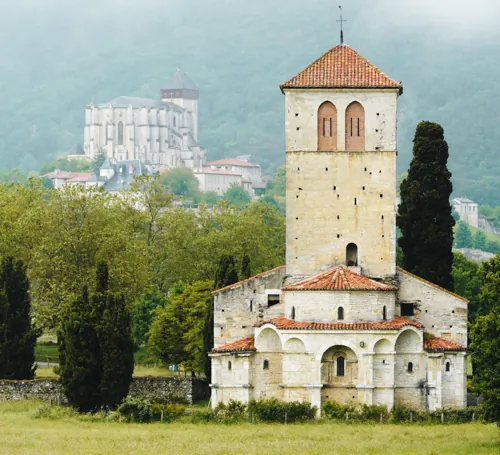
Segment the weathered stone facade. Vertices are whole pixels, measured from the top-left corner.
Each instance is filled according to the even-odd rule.
[[[396,267],[396,154],[397,100],[403,89],[346,45],[337,46],[281,87],[285,95],[286,127],[287,210],[286,267],[273,270],[215,292],[215,347],[212,353],[212,404],[237,399],[247,403],[252,398],[273,397],[289,401],[308,401],[319,408],[327,401],[384,405],[391,409],[395,404],[430,410],[466,406],[467,336],[467,300]]]
[[[140,378],[134,378],[130,388],[129,396],[136,397],[153,401],[166,402],[183,402],[192,403],[198,400],[207,399],[210,393],[207,382],[202,379],[188,378],[142,377]],[[67,404],[67,400],[63,392],[62,387],[58,379],[47,378],[27,381],[20,381],[0,380],[0,400],[20,400],[22,399],[48,401],[52,400]]]

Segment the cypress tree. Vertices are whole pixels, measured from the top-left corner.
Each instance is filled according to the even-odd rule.
[[[33,327],[30,312],[29,282],[27,276],[25,267],[22,261],[11,258],[6,258],[1,261],[0,280],[0,378],[14,380],[33,379],[36,371],[34,350],[39,332]]]
[[[238,275],[233,256],[227,255],[223,255],[220,259],[216,274],[214,285],[216,290],[235,283],[238,282]],[[204,350],[207,354],[214,348],[214,302],[212,297],[212,300],[208,307],[207,315],[205,319],[204,330]],[[208,380],[211,380],[211,359],[206,355],[205,364],[205,374]]]
[[[94,313],[89,297],[88,288],[84,287],[80,298],[74,301],[62,323],[58,336],[61,384],[68,399],[69,404],[78,408],[80,412],[86,412],[94,410],[101,405],[100,388],[102,373],[102,360],[98,337],[96,331]]]
[[[249,256],[248,255],[244,255],[242,261],[242,268],[241,273],[242,279],[246,279],[251,277],[251,261]]]
[[[401,185],[401,201],[397,222],[402,234],[398,242],[404,252],[404,269],[449,290],[453,290],[454,286],[451,272],[453,260],[452,250],[454,218],[449,200],[452,192],[451,174],[447,167],[449,154],[442,127],[438,123],[420,122],[417,127],[414,140],[413,157],[408,174]]]
[[[76,407],[83,412],[92,411],[103,406],[112,407],[117,406],[128,394],[134,366],[130,315],[123,296],[114,294],[109,289],[109,277],[107,264],[101,263],[97,266],[95,291],[90,297],[86,286],[83,290],[81,298],[75,301],[63,323],[59,335],[59,344],[61,375],[61,382],[70,404]]]

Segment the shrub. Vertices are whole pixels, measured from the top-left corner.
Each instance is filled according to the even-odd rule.
[[[335,402],[327,402],[323,407],[323,414],[329,419],[334,420],[357,421],[368,421],[379,422],[382,415],[382,421],[387,421],[389,417],[389,413],[386,407],[382,405],[368,405],[364,404],[360,405],[355,405],[351,404],[345,405],[341,405]]]
[[[154,407],[152,403],[147,400],[143,400],[136,398],[128,397],[118,406],[117,411],[125,420],[129,422],[146,423],[152,421],[154,417]]]
[[[164,404],[156,403],[152,405],[153,415],[153,419],[156,420],[168,423],[177,420],[184,415],[186,410],[186,406],[181,405],[177,404]]]
[[[187,420],[193,423],[207,423],[212,422],[216,420],[216,416],[215,412],[211,409],[194,409],[190,412]]]
[[[264,422],[275,422],[286,423],[301,422],[314,419],[318,408],[312,407],[310,403],[306,402],[284,402],[274,398],[270,399],[251,400],[248,406],[248,412],[252,419]]]
[[[397,406],[392,409],[391,414],[391,418],[392,422],[398,423],[405,422],[424,422],[429,420],[429,414],[425,413],[406,407],[402,406]]]
[[[247,405],[232,399],[226,404],[220,402],[214,410],[215,418],[218,421],[222,423],[232,423],[240,421],[246,418]]]
[[[473,406],[462,409],[454,409],[438,410],[433,412],[429,414],[430,421],[434,423],[456,424],[463,423],[469,423],[473,420],[481,420],[483,416],[479,408]]]

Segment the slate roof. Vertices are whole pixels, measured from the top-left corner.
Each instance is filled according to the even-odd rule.
[[[219,353],[234,352],[255,351],[254,336],[249,336],[244,338],[228,344],[212,349],[212,353]]]
[[[168,102],[164,102],[160,100],[145,98],[134,97],[126,96],[120,96],[112,100],[104,103],[102,103],[97,105],[97,107],[102,108],[112,107],[117,108],[126,108],[130,107],[135,108],[169,108],[173,110],[181,112],[182,108],[173,103]]]
[[[283,291],[395,291],[396,288],[370,279],[351,270],[343,266],[339,266],[310,278],[305,279],[282,288]]]
[[[183,68],[178,68],[174,75],[168,80],[162,90],[191,90],[198,91],[198,87],[196,85],[182,69]]]
[[[426,333],[424,335],[424,349],[429,352],[434,352],[457,351],[464,351],[467,349],[460,344],[452,341],[433,336],[432,334]]]
[[[281,330],[366,330],[398,330],[406,326],[412,326],[417,328],[421,328],[425,327],[421,323],[398,316],[389,321],[367,322],[354,322],[350,323],[346,322],[301,322],[290,320],[283,316],[281,316],[270,320],[257,323],[254,327],[260,327],[266,324],[270,324]]]
[[[350,88],[365,89],[369,88],[386,89],[399,89],[400,93],[402,92],[402,84],[392,79],[346,44],[341,44],[331,49],[306,68],[291,79],[281,85],[281,89],[326,88]]]
[[[244,284],[257,278],[266,276],[285,268],[285,266],[283,265],[267,271],[256,275],[249,278],[227,286],[217,290],[213,291],[212,294],[214,294],[234,288],[238,287]]]

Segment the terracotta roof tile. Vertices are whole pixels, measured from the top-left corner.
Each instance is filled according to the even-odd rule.
[[[247,351],[255,351],[254,336],[248,336],[248,337],[238,340],[232,343],[226,344],[216,348],[212,349],[213,354],[214,353],[236,352]]]
[[[370,279],[364,276],[354,272],[344,266],[339,266],[312,277],[284,287],[282,291],[395,291],[396,288]]]
[[[282,316],[270,320],[257,323],[254,327],[260,327],[266,324],[272,324],[277,328],[283,330],[398,330],[406,326],[412,326],[418,328],[423,328],[423,325],[418,322],[407,319],[399,316],[390,321],[366,322],[354,322],[350,323],[338,322],[325,323],[321,322],[300,322],[288,319]]]
[[[448,340],[436,337],[428,333],[424,333],[424,349],[429,352],[459,351],[464,351],[467,349],[458,343]]]
[[[214,294],[234,288],[240,286],[245,283],[254,280],[255,278],[262,277],[266,276],[284,268],[286,267],[284,266],[280,266],[275,268],[261,273],[244,280],[238,282],[220,289],[213,291],[212,294]]]
[[[281,85],[281,89],[308,88],[362,88],[397,89],[402,90],[402,85],[389,77],[375,66],[347,45],[338,45],[331,49],[301,72],[288,81]]]
[[[469,303],[469,300],[440,286],[422,278],[407,271],[399,267],[396,267],[397,271],[398,271],[418,280],[437,289],[449,294],[468,303]]]

